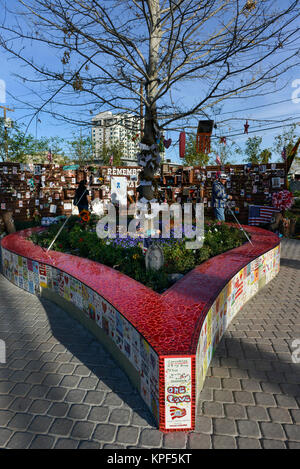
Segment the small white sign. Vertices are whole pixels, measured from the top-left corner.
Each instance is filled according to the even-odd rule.
[[[192,361],[191,357],[173,357],[164,359],[165,377],[165,429],[189,429],[192,425]]]

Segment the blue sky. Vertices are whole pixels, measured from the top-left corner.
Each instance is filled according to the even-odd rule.
[[[273,145],[274,136],[280,134],[286,123],[300,122],[300,101],[295,100],[295,96],[300,98],[300,66],[299,64],[267,88],[270,94],[245,99],[242,97],[224,101],[219,115],[210,114],[210,118],[214,119],[218,127],[213,133],[213,137],[219,137],[223,135],[233,135],[227,138],[228,145],[233,140],[243,149],[246,139],[256,135],[262,137],[262,148],[267,148]],[[1,65],[0,80],[4,80],[6,87],[6,105],[15,109],[14,113],[8,113],[8,116],[20,123],[28,125],[31,117],[26,109],[20,109],[21,105],[15,98],[35,103],[43,93],[42,84],[34,84],[35,95],[31,92],[27,85],[14,76],[18,73],[22,74],[24,70],[23,65],[15,59],[10,58],[0,50],[0,61]],[[73,131],[79,134],[80,129],[64,122],[55,120],[50,114],[41,113],[38,117],[41,122],[34,118],[29,127],[28,132],[38,137],[58,136],[71,140]],[[51,52],[43,46],[38,46],[35,42],[32,46],[31,54],[40,58],[43,57],[47,63],[59,63],[55,52]],[[179,132],[168,131],[165,136],[172,138],[172,144],[165,156],[175,162],[180,162],[178,144]],[[197,82],[187,89],[183,86],[174,94],[189,102],[197,91]],[[249,135],[243,134],[246,118],[249,122]],[[90,129],[82,129],[82,134],[88,134]],[[279,155],[273,154],[273,161],[277,159]],[[240,162],[242,157],[238,157],[236,162]],[[0,93],[0,100],[3,99],[3,93]],[[298,85],[293,88],[293,83]],[[295,81],[299,79],[299,84]]]

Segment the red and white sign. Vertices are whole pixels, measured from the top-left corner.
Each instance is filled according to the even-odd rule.
[[[165,429],[189,429],[192,425],[192,361],[191,357],[173,357],[164,359],[165,381]]]

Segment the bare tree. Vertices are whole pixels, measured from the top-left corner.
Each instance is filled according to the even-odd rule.
[[[299,29],[297,25],[299,10],[299,0],[87,0],[15,0],[12,13],[10,3],[5,1],[6,15],[2,25],[1,46],[20,60],[36,73],[36,79],[22,72],[22,79],[31,81],[33,85],[45,85],[47,92],[34,111],[38,113],[46,110],[59,119],[65,118],[68,122],[82,123],[82,119],[72,117],[78,109],[89,110],[91,114],[100,110],[114,110],[139,116],[141,101],[144,109],[144,128],[140,146],[139,163],[143,168],[141,179],[141,196],[148,201],[153,199],[152,181],[154,173],[160,164],[159,143],[165,129],[172,129],[175,124],[181,129],[190,118],[207,116],[211,108],[221,101],[243,94],[247,96],[265,93],[267,84],[274,83],[279,76],[298,62],[295,58],[300,51],[297,45]],[[189,87],[191,82],[197,82],[197,95],[191,97]],[[65,117],[62,104],[70,106],[70,112]],[[32,48],[36,42],[40,48],[37,55]],[[182,99],[178,98],[177,88],[180,84]],[[43,46],[47,47],[47,56],[42,54]]]

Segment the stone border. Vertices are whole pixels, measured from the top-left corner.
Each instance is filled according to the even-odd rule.
[[[276,275],[279,270],[280,251],[279,238],[272,233],[255,227],[246,227],[251,234],[253,246],[249,243],[210,259],[194,269],[164,293],[160,295],[123,274],[101,264],[74,256],[53,251],[49,252],[26,239],[33,231],[27,230],[6,236],[1,242],[4,275],[13,283],[31,293],[45,296],[59,304],[87,327],[108,349],[128,375],[133,385],[137,388],[156,419],[161,431],[188,431],[194,429],[196,400],[202,388],[206,373],[215,349],[228,325],[246,301]]]

